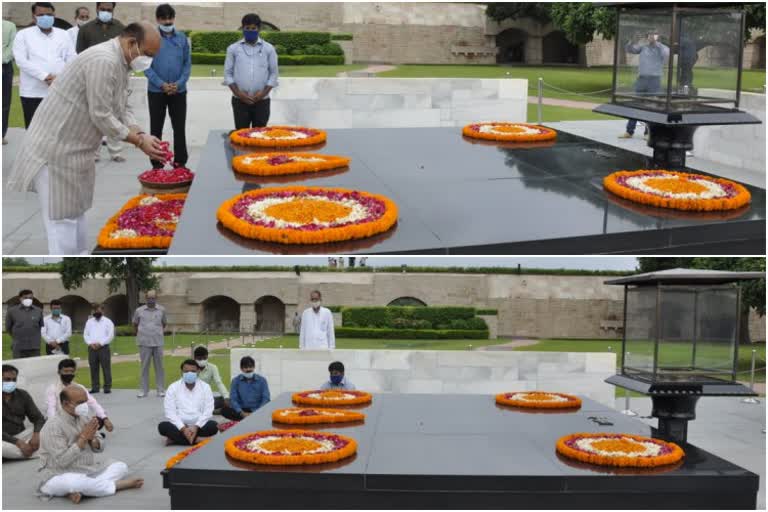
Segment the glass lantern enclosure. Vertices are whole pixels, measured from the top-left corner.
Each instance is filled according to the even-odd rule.
[[[740,8],[720,6],[702,6],[698,4],[646,4],[646,6],[619,7],[617,33],[615,40],[614,77],[612,103],[638,109],[669,113],[700,113],[730,111],[738,109],[744,34],[744,14]]]

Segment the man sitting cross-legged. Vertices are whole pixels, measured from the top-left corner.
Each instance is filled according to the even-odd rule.
[[[113,431],[114,426],[107,416],[106,412],[93,396],[88,393],[85,387],[73,380],[76,378],[76,362],[72,359],[64,359],[58,362],[58,373],[57,380],[46,388],[46,405],[47,417],[51,418],[56,415],[61,408],[61,402],[59,398],[61,391],[69,386],[81,387],[87,394],[87,403],[91,415],[99,419],[100,426],[103,425],[109,432]]]
[[[199,442],[199,437],[207,437],[215,435],[218,431],[218,424],[211,419],[214,406],[214,399],[210,386],[204,382],[198,379],[199,366],[194,359],[187,359],[181,364],[182,378],[168,386],[164,400],[164,408],[167,421],[161,422],[158,426],[159,434],[167,438],[166,444],[173,444],[192,445]]]
[[[74,503],[79,503],[83,496],[98,497],[110,496],[119,491],[132,488],[140,488],[143,484],[143,478],[124,479],[129,470],[124,462],[115,462],[105,467],[94,460],[94,454],[104,451],[104,441],[97,434],[99,423],[97,418],[88,419],[88,396],[85,389],[79,386],[68,386],[60,393],[61,407],[55,416],[47,421],[41,432],[41,442],[40,455],[41,463],[38,492],[44,497],[67,496]]]

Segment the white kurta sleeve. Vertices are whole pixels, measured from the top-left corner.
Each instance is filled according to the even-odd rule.
[[[178,414],[176,403],[177,402],[176,387],[172,386],[167,389],[164,399],[164,409],[165,415],[168,421],[175,425],[178,429],[182,429],[184,427],[184,423],[181,419]]]
[[[306,311],[302,313],[301,326],[300,324],[299,349],[306,349],[306,344],[308,324],[309,323],[306,317]]]
[[[327,322],[328,328],[327,337],[330,350],[331,349],[335,349],[335,331],[333,317],[333,313],[328,309],[328,324]]]

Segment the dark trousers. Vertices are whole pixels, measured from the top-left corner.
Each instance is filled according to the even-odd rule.
[[[59,347],[62,351],[65,354],[69,355],[70,351],[69,350],[69,341],[66,341],[68,342],[59,343]],[[46,343],[45,348],[46,346],[46,355],[50,355],[54,352],[53,351],[52,347]]]
[[[174,149],[174,161],[185,167],[188,159],[185,128],[187,109],[187,92],[171,95],[160,92],[148,92],[148,102],[150,118],[150,131],[151,135],[161,139],[167,111],[170,117],[173,131]],[[160,168],[164,165],[158,161],[151,161],[153,167]]]
[[[96,350],[88,349],[88,361],[89,361],[92,389],[100,390],[100,379],[99,368],[102,368],[104,376],[104,390],[110,390],[112,385],[111,364],[111,348],[109,344]]]
[[[214,410],[220,410],[224,408],[225,406],[225,401],[223,397],[221,396],[215,396],[214,399]]]
[[[29,98],[21,97],[21,101],[25,123],[25,128],[29,129],[28,128],[32,121],[34,115],[41,102],[43,101],[43,98]]]
[[[16,359],[34,357],[38,357],[41,353],[40,349],[21,349],[17,347],[12,347],[13,358]]]
[[[635,91],[640,96],[659,93],[661,90],[661,76],[648,76],[640,75],[635,84]],[[634,134],[637,122],[635,119],[629,119],[626,128],[626,132],[630,134]],[[645,130],[647,134],[647,124]]]
[[[256,127],[265,127],[268,123],[270,115],[270,99],[268,98],[251,105],[243,103],[237,97],[232,97],[232,104],[235,126],[236,129],[240,129]]]
[[[158,424],[158,431],[161,436],[167,437],[172,440],[175,444],[188,445],[190,444],[186,438],[178,428],[173,423],[165,421]],[[210,419],[204,426],[198,429],[198,438],[203,437],[209,437],[218,434],[218,423]]]
[[[243,419],[243,417],[231,407],[223,407],[221,413],[221,415],[230,420],[235,421],[239,421]],[[243,407],[242,410],[249,413],[253,411],[253,409]]]
[[[5,137],[8,129],[9,117],[11,106],[12,97],[13,65],[10,61],[8,64],[3,64],[2,71],[2,105],[3,111],[2,116],[2,137]]]

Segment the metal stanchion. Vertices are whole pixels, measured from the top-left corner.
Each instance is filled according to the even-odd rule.
[[[750,379],[750,388],[754,393],[755,366],[756,360],[756,349],[753,349],[752,352],[751,362]],[[758,404],[761,402],[757,398],[753,397],[747,397],[740,400],[744,403],[754,404]]]
[[[542,108],[543,102],[543,78],[539,76],[538,81],[538,98],[537,113],[538,125],[542,124],[543,120]]]
[[[630,400],[630,394],[629,390],[625,388],[624,390],[625,396],[625,408],[620,412],[625,415],[634,417],[639,414],[631,409]],[[632,354],[628,351],[626,354],[628,358]]]

